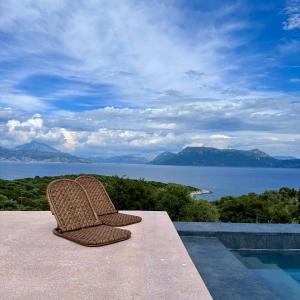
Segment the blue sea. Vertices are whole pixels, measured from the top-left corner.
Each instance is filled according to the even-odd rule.
[[[154,181],[179,183],[209,190],[214,193],[207,195],[202,195],[201,198],[212,200],[216,200],[223,196],[231,195],[236,196],[251,192],[255,192],[259,193],[269,189],[277,189],[283,186],[287,186],[295,188],[300,188],[300,169],[259,168],[208,167],[170,166],[139,165],[129,164],[80,164],[48,163],[22,163],[0,162],[0,178],[5,179],[12,179],[39,176],[53,176],[69,174],[80,174],[84,173],[91,174],[114,175],[125,176],[129,178],[141,178]]]

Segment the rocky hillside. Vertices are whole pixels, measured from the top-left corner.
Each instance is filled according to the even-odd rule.
[[[219,149],[207,147],[187,147],[178,153],[165,152],[159,155],[149,163],[160,165],[175,165],[198,166],[221,166],[244,167],[255,167],[296,168],[300,168],[300,159],[293,159],[279,160],[257,149],[245,151],[246,150],[224,149]]]

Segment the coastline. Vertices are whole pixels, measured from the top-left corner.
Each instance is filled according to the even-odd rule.
[[[190,195],[192,198],[197,198],[197,196],[205,194],[211,194],[214,192],[204,189],[199,189],[199,190],[191,192]]]

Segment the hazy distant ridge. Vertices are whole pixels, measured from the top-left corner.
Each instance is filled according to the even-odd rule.
[[[120,156],[102,157],[90,157],[89,160],[93,162],[100,163],[117,163],[136,164],[144,164],[150,162],[145,157],[133,155],[122,155],[124,156]]]
[[[89,160],[66,153],[60,151],[46,144],[33,141],[33,142],[15,147],[15,148],[11,149],[0,147],[0,161],[11,161],[32,162],[54,162],[77,163],[82,163],[89,162]]]

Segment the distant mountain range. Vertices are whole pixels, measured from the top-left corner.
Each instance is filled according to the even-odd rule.
[[[95,157],[85,158],[72,155],[68,153],[62,152],[49,145],[35,141],[29,143],[20,145],[12,149],[0,147],[0,161],[40,162],[84,163],[116,163],[139,164],[168,165],[203,166],[222,166],[245,167],[261,167],[284,168],[300,168],[300,159],[285,156],[273,157],[257,149],[250,150],[220,149],[205,147],[187,147],[177,153],[167,152],[163,152],[150,162],[145,157],[133,155],[129,155],[106,157]]]
[[[156,165],[175,165],[198,166],[221,166],[244,167],[261,167],[284,168],[300,168],[300,159],[277,159],[257,149],[245,151],[246,150],[224,149],[219,149],[207,147],[187,147],[178,153],[166,152],[159,155],[149,163]]]
[[[118,163],[137,164],[145,164],[149,162],[145,157],[138,156],[132,155],[125,155],[123,156],[102,157],[90,157],[89,160],[93,162],[100,163]]]
[[[54,162],[75,163],[82,163],[89,162],[89,160],[85,158],[78,157],[67,153],[62,152],[46,144],[34,141],[33,142],[18,146],[12,149],[5,148],[0,146],[0,161],[11,161],[34,162]]]
[[[72,155],[58,150],[53,147],[41,142],[33,141],[32,142],[25,144],[17,146],[12,149],[0,147],[0,161],[8,161],[31,162],[52,162],[75,163],[116,163],[139,164],[144,164],[150,162],[145,158],[140,156],[130,155],[119,156],[105,157],[95,157],[85,158]]]

